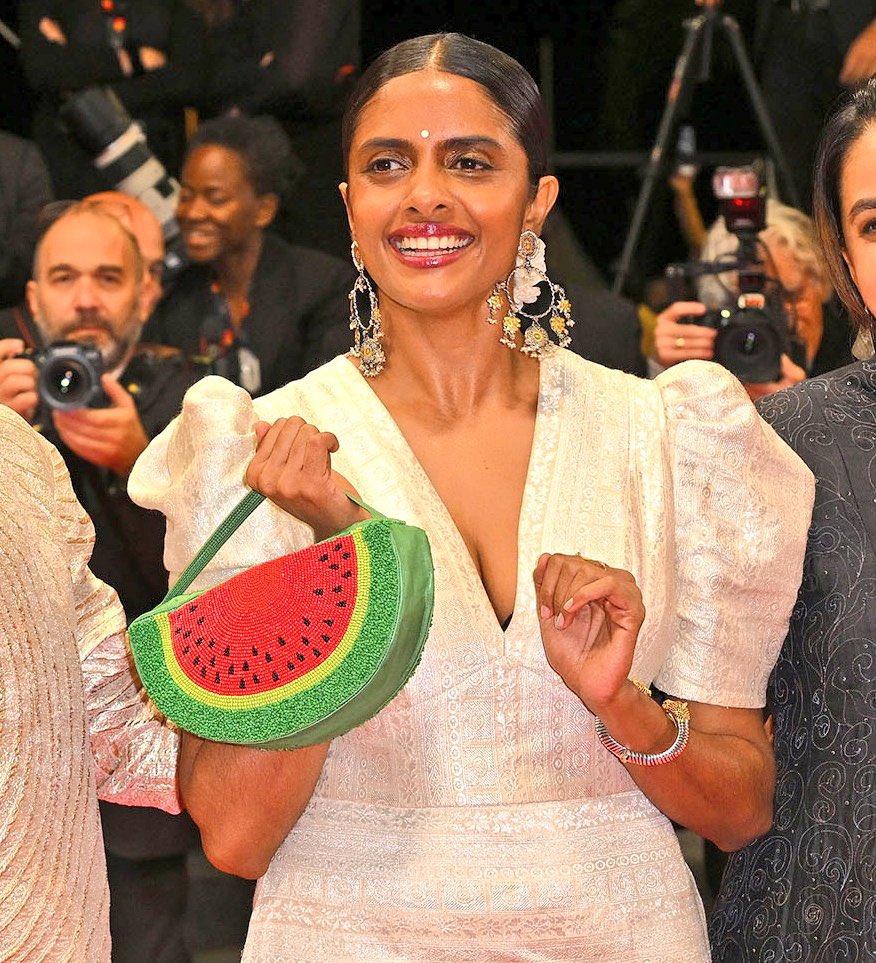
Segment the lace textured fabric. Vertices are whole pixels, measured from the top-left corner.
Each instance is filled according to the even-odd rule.
[[[0,692],[0,955],[5,960],[110,961],[109,900],[97,797],[179,811],[175,788],[176,736],[153,719],[130,674],[124,637],[125,618],[114,592],[92,576],[87,567],[94,539],[92,524],[75,499],[65,466],[55,449],[8,409],[0,405],[0,462],[3,466],[3,490],[0,496],[0,649],[3,655]]]
[[[427,529],[437,571],[435,617],[422,663],[402,693],[374,719],[333,743],[312,800],[259,883],[245,960],[396,961],[590,960],[602,963],[709,959],[701,906],[668,821],[641,794],[621,763],[599,745],[591,716],[548,666],[540,640],[531,573],[542,551],[580,553],[632,571],[643,591],[647,613],[632,673],[684,698],[735,706],[762,706],[766,679],[784,636],[799,580],[812,494],[811,474],[760,420],[737,381],[715,365],[681,365],[653,384],[611,371],[560,350],[542,362],[539,408],[518,533],[518,583],[512,623],[502,632],[459,532],[395,423],[348,359],[342,358],[256,402],[221,379],[206,379],[189,391],[181,419],[158,438],[136,466],[129,489],[140,504],[162,510],[169,517],[166,562],[172,573],[182,568],[242,493],[241,481],[253,451],[253,422],[296,414],[339,436],[335,466],[379,510]],[[311,530],[266,504],[224,548],[200,584],[211,584],[241,569],[309,543]]]

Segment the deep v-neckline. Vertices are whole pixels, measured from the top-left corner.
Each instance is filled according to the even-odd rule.
[[[454,543],[452,551],[461,561],[465,576],[477,587],[478,606],[496,634],[504,640],[524,621],[517,617],[523,606],[523,598],[527,593],[524,583],[535,566],[536,558],[526,558],[535,550],[532,543],[537,540],[544,516],[545,485],[537,485],[533,477],[533,468],[545,448],[553,448],[549,438],[556,430],[556,418],[549,416],[556,407],[554,395],[556,383],[553,357],[544,358],[539,365],[539,385],[534,426],[516,533],[517,563],[513,607],[504,629],[500,621],[468,546],[452,514],[393,416],[350,358],[346,357],[337,360],[349,365],[352,370],[350,381],[365,406],[370,406],[374,413],[371,419],[375,432],[393,441],[400,458],[409,463],[399,467],[413,469],[413,475],[421,476],[422,488],[433,508],[440,516]]]

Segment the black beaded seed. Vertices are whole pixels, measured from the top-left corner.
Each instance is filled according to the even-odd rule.
[[[220,673],[217,671],[215,675],[215,683],[220,685],[221,681]]]
[[[299,661],[304,662],[305,661],[305,657],[302,653],[298,652],[300,653],[296,653],[297,658]]]
[[[189,607],[189,612],[192,613],[196,611],[197,609],[197,605],[192,603]]]
[[[241,689],[245,689],[245,681],[242,677],[240,680],[239,687]]]
[[[274,682],[280,681],[279,680],[279,676],[277,672],[276,671],[272,671],[272,677]]]
[[[332,588],[332,592],[336,594],[342,592],[342,587],[341,585],[337,585]]]
[[[285,646],[286,644],[285,640],[280,636],[279,635],[277,640],[280,647]]]
[[[329,635],[325,634],[324,633],[321,637],[323,641],[327,644],[330,643],[331,639]]]
[[[270,652],[266,652],[265,655],[265,662],[272,662],[273,660],[272,656],[271,656]]]
[[[216,642],[215,638],[211,638],[208,643],[208,647],[212,649],[215,646]]]
[[[316,649],[318,648],[313,648],[312,650],[314,655],[316,658],[320,658],[321,654],[320,650]]]
[[[310,646],[310,642],[308,638],[302,635],[301,639],[301,643],[306,646]]]
[[[180,634],[178,633],[182,632],[182,626],[179,626],[174,629],[175,634]]]
[[[193,661],[193,665],[198,665],[200,661],[199,655],[195,655],[195,657]]]
[[[294,666],[292,662],[291,661],[287,661],[287,667],[290,671],[294,671]]]
[[[308,617],[303,617],[302,620],[304,625],[309,627],[311,625],[311,621]]]
[[[342,577],[346,579],[351,577],[352,573],[350,569],[342,574]]]
[[[340,566],[338,563],[333,563],[328,567],[332,570],[336,570],[335,571],[339,570]]]
[[[229,665],[228,672],[229,675],[233,675],[235,670],[234,664],[233,663]]]
[[[345,559],[349,559],[351,556],[350,552],[344,552],[341,557]]]
[[[346,600],[341,600],[336,603],[337,608],[338,607],[342,607],[342,608],[346,607]]]
[[[329,556],[327,555],[329,554],[324,554],[318,557],[320,562],[324,562],[328,561]]]
[[[258,656],[258,651],[256,646],[252,646],[252,654],[254,657]]]
[[[205,666],[202,666],[201,671],[201,673],[202,677],[206,677],[206,673],[207,671]]]
[[[197,624],[202,625],[205,621],[205,617],[201,616],[203,617],[198,617],[197,622]]]
[[[259,679],[257,675],[253,674],[253,680],[254,684],[259,684]]]
[[[196,645],[200,646],[203,642],[204,641],[203,637],[198,637],[195,642]]]
[[[214,668],[216,663],[216,659],[215,655],[211,657],[210,662],[210,666]]]
[[[331,626],[335,623],[333,619],[323,619],[324,624]]]
[[[188,638],[192,635],[190,630],[186,630],[183,634],[183,638]]]
[[[343,544],[339,542],[334,547],[334,551],[338,552],[338,551],[342,550]]]
[[[189,650],[190,650],[190,646],[186,645],[183,649],[183,654],[188,654]]]
[[[313,594],[314,594],[318,596],[322,596],[324,593],[322,588],[318,588],[313,590]]]
[[[224,656],[229,658],[230,654],[230,646],[226,646],[225,650],[224,651]]]
[[[245,672],[249,671],[249,665],[247,660],[243,660],[243,671],[246,671]]]

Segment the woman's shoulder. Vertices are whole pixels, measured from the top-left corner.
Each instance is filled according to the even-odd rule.
[[[799,383],[790,388],[770,395],[758,401],[757,407],[762,416],[774,426],[790,420],[798,420],[803,417],[821,419],[825,410],[832,406],[872,407],[876,402],[876,360],[857,362]]]

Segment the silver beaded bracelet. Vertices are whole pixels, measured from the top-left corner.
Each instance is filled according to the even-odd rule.
[[[595,731],[602,745],[623,762],[640,766],[653,767],[667,763],[677,758],[686,747],[689,737],[689,724],[690,716],[688,704],[680,700],[665,700],[661,706],[677,727],[677,736],[673,743],[666,749],[658,753],[652,754],[637,752],[621,744],[610,735],[601,719],[597,717],[595,721]],[[636,685],[643,691],[647,691],[644,686]]]

